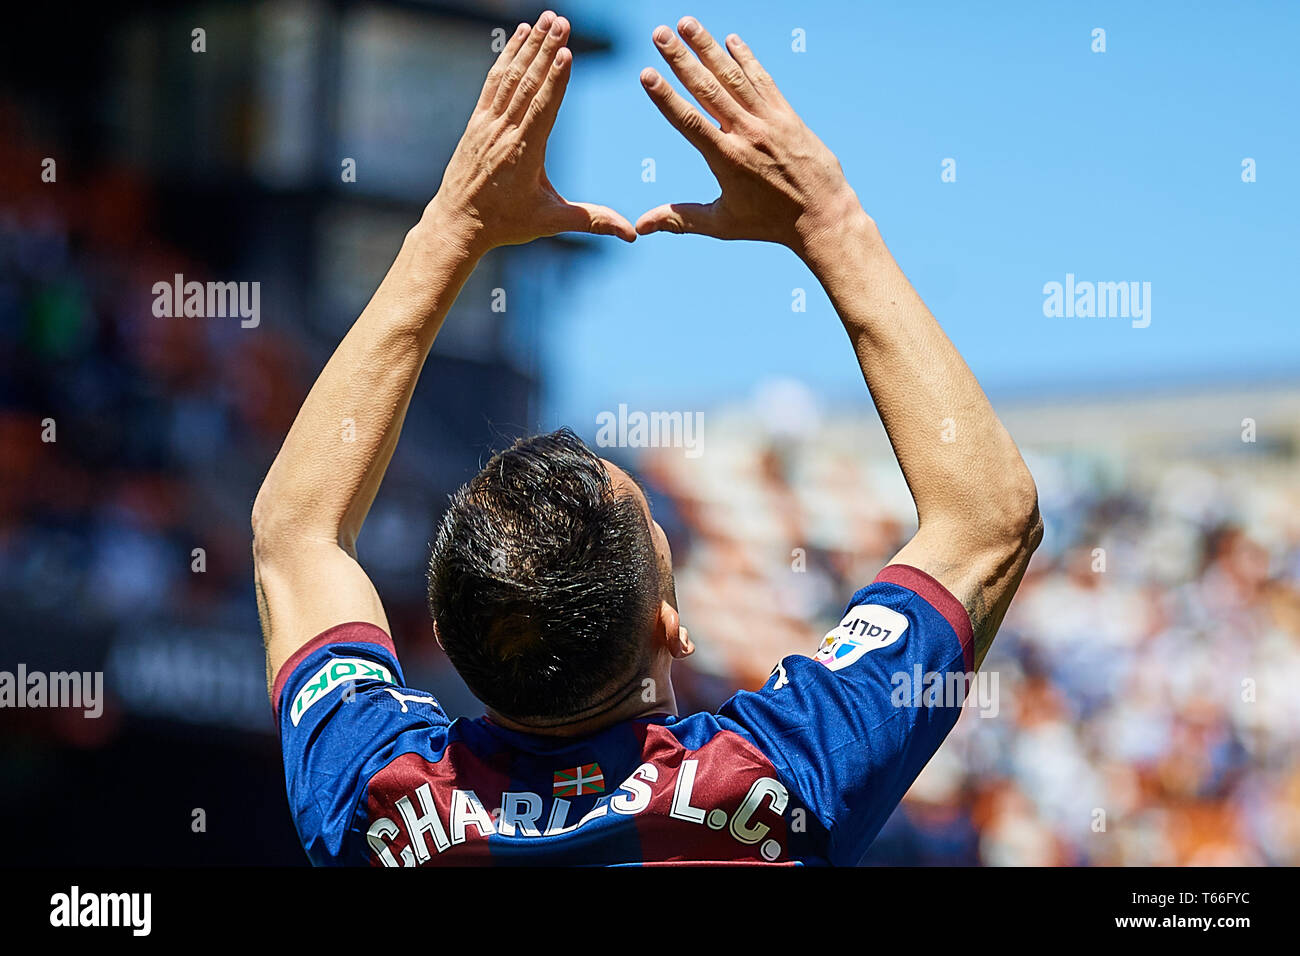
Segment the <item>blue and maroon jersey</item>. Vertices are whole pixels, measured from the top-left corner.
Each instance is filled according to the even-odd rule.
[[[397,866],[473,864],[555,865],[682,864],[857,864],[894,807],[956,722],[973,662],[972,632],[964,607],[931,577],[909,566],[892,565],[851,598],[840,623],[828,633],[813,657],[786,656],[758,692],[739,691],[714,714],[648,715],[578,739],[537,736],[506,729],[487,718],[451,720],[432,695],[406,686],[390,637],[380,628],[362,623],[339,624],[305,645],[281,669],[274,688],[290,805],[303,846],[313,863]]]

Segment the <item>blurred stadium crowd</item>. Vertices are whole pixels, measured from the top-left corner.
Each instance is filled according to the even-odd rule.
[[[998,675],[996,709],[970,707],[881,833],[867,857],[870,863],[1026,865],[1232,865],[1300,863],[1300,697],[1294,692],[1300,673],[1300,468],[1288,446],[1232,456],[1233,432],[1216,455],[1115,454],[1111,448],[1024,450],[1037,481],[1048,532],[983,668]],[[863,454],[878,426],[831,420],[807,432],[770,423],[811,419],[795,387],[784,386],[749,410],[710,419],[708,453],[692,461],[673,449],[656,449],[642,466],[691,537],[689,552],[677,554],[679,598],[704,668],[754,687],[783,653],[810,653],[855,589],[870,580],[905,540],[916,518],[900,475],[881,442]]]
[[[150,233],[156,199],[146,182],[120,170],[52,190],[30,176],[13,181],[14,190],[0,206],[0,457],[0,575],[5,587],[50,612],[70,608],[89,622],[167,610],[178,615],[219,616],[227,602],[246,599],[248,487],[258,468],[254,451],[277,447],[297,410],[307,366],[303,344],[269,329],[242,334],[238,321],[157,320],[149,291],[160,278],[203,271],[194,260]],[[19,136],[0,135],[0,161],[7,168],[40,169],[41,155],[21,147]],[[202,545],[208,573],[190,574],[190,551]]]

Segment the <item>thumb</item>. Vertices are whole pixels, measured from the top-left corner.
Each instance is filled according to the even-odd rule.
[[[716,200],[710,204],[687,203],[677,203],[662,205],[646,212],[638,220],[635,227],[638,234],[645,235],[661,231],[679,234],[697,234],[721,238],[721,217]]]
[[[626,218],[607,206],[585,203],[575,203],[562,200],[550,218],[553,226],[558,232],[583,232],[600,235],[612,235],[629,242],[635,241],[636,232]]]

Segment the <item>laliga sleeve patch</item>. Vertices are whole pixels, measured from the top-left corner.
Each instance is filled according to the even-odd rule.
[[[833,671],[849,666],[870,651],[886,647],[900,640],[908,625],[907,617],[889,608],[873,604],[852,607],[839,624],[826,635],[813,658]]]
[[[335,658],[327,662],[303,687],[293,701],[290,713],[293,726],[298,725],[305,711],[342,683],[360,680],[376,680],[393,683],[393,676],[385,666],[368,660],[353,658]]]

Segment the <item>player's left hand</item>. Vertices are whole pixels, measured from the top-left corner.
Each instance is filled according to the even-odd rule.
[[[836,157],[795,112],[747,45],[735,33],[719,44],[694,17],[683,17],[678,26],[681,39],[664,25],[652,33],[652,41],[674,73],[719,126],[686,101],[655,69],[646,68],[640,81],[654,104],[677,130],[700,151],[722,188],[719,197],[710,203],[672,203],[649,210],[635,224],[640,235],[661,231],[700,234],[722,239],[749,239],[778,242],[805,256],[811,241],[841,230],[848,217],[862,211]]]
[[[463,135],[445,171],[441,187],[428,208],[443,229],[455,228],[478,253],[500,245],[518,244],[568,231],[615,235],[631,243],[637,236],[629,221],[607,206],[565,201],[549,181],[544,167],[546,146],[571,74],[572,52],[565,46],[571,26],[566,19],[546,10],[533,27],[520,23],[488,74],[479,99]]]

